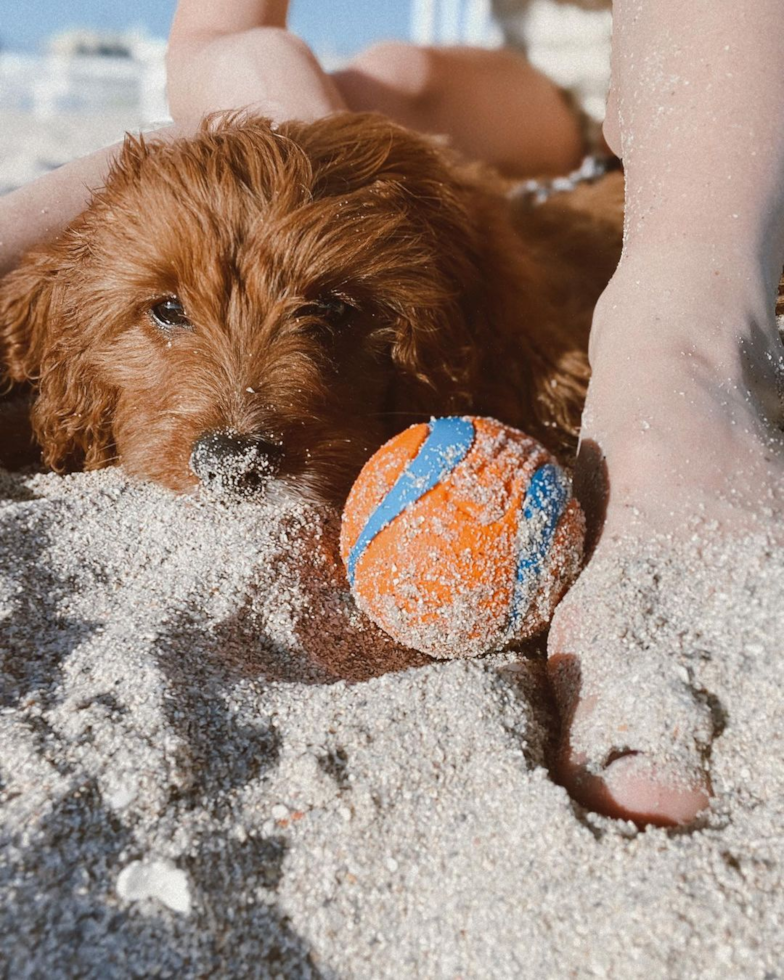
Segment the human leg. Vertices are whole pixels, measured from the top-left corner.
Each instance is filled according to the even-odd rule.
[[[247,108],[276,120],[296,119],[311,121],[347,107],[334,83],[305,43],[287,29],[288,0],[180,0],[171,29],[167,59],[167,89],[172,117],[179,123],[194,125],[208,112]]]
[[[363,51],[333,77],[346,103],[354,111],[377,110],[415,131],[448,135],[453,145],[470,158],[480,159],[513,176],[566,173],[579,164],[583,151],[579,122],[555,84],[517,52],[469,47],[426,48],[400,42],[386,42]]]
[[[596,308],[589,350],[593,373],[584,417],[576,483],[602,533],[590,563],[557,612],[550,639],[551,671],[566,726],[560,761],[561,778],[578,800],[610,814],[659,823],[687,823],[707,802],[711,784],[705,768],[712,728],[705,692],[692,682],[688,654],[668,632],[664,610],[673,607],[673,576],[656,570],[687,547],[701,556],[699,574],[681,576],[691,628],[696,633],[721,579],[717,544],[743,557],[744,537],[782,545],[784,459],[779,392],[783,354],[772,310],[784,253],[784,134],[778,122],[784,109],[784,77],[780,70],[781,7],[777,0],[762,0],[742,8],[698,0],[684,7],[673,0],[616,0],[614,8],[613,83],[605,134],[611,146],[623,157],[627,182],[625,244],[619,268]],[[625,586],[627,574],[646,565],[654,585],[634,592]],[[655,541],[659,557],[640,559]]]

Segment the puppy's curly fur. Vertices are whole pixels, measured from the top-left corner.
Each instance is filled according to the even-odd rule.
[[[260,473],[244,487],[285,487],[319,498],[341,501],[364,461],[382,441],[407,424],[434,415],[470,412],[495,416],[529,432],[558,452],[573,447],[588,376],[586,350],[592,307],[616,265],[620,249],[622,190],[620,176],[535,209],[514,202],[499,179],[477,166],[464,164],[443,146],[373,115],[345,114],[309,123],[280,124],[235,114],[207,120],[195,137],[168,142],[129,137],[102,190],[56,242],[37,248],[0,285],[0,369],[12,383],[32,383],[36,392],[31,421],[46,464],[54,468],[101,467],[119,460],[128,472],[182,492],[198,482],[193,450],[216,433],[262,448],[250,456]]]

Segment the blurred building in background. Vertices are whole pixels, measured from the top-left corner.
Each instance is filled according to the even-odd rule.
[[[410,29],[411,39],[417,44],[467,44],[496,46],[502,42],[502,33],[493,19],[490,0],[411,0]]]
[[[127,118],[129,127],[167,118],[164,60],[166,41],[152,37],[141,30],[119,33],[72,30],[51,37],[42,55],[30,55],[7,52],[0,53],[0,104],[5,111],[26,111],[41,119],[50,119],[63,114],[118,114]]]

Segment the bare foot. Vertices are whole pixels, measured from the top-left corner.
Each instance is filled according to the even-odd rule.
[[[560,778],[578,802],[609,815],[662,825],[687,824],[710,803],[710,745],[721,724],[720,708],[700,683],[700,659],[720,655],[721,642],[731,642],[732,629],[717,630],[716,621],[743,618],[747,610],[722,608],[722,580],[742,562],[751,567],[784,546],[784,450],[780,389],[783,350],[776,331],[770,282],[730,254],[703,245],[677,252],[663,247],[626,257],[596,309],[591,341],[592,380],[584,418],[576,487],[600,536],[589,564],[556,613],[550,636],[550,669],[565,726],[559,761]]]

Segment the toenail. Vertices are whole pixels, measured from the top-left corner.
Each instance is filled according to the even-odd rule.
[[[620,759],[639,755],[640,753],[636,750],[625,748],[615,748],[609,751],[602,764],[602,769],[607,769]]]

